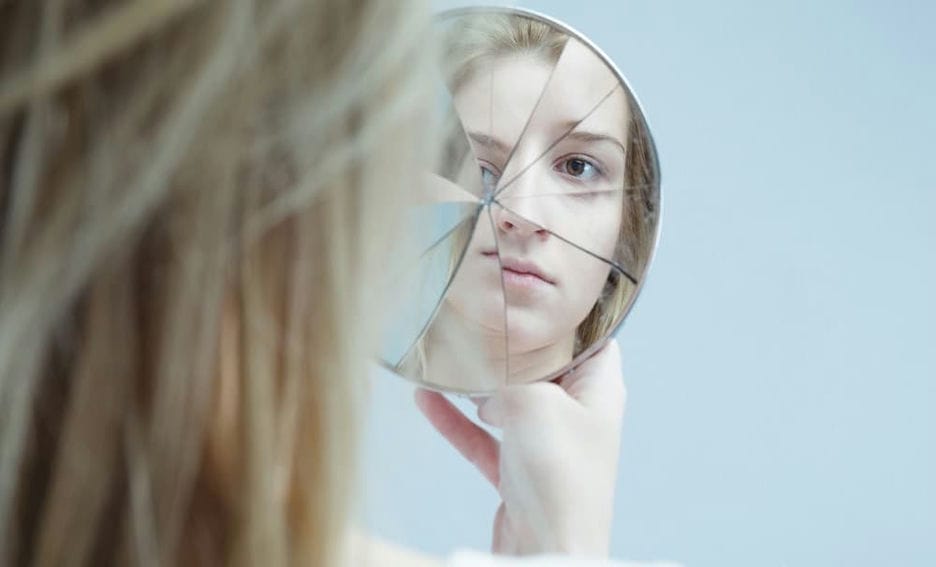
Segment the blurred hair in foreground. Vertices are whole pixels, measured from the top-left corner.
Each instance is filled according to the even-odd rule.
[[[429,146],[422,110],[430,106],[427,49],[428,9],[421,0],[211,1],[12,0],[0,4],[0,436],[0,564],[75,565],[196,564],[333,565],[339,563],[351,503],[358,399],[377,331],[373,310],[383,303],[374,279],[395,233],[403,195],[417,183],[417,160]]]

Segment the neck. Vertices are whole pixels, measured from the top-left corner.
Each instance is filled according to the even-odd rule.
[[[518,384],[534,381],[544,377],[567,365],[573,359],[574,335],[569,336],[560,341],[536,348],[523,348],[518,344],[509,344],[502,330],[488,329],[467,321],[464,316],[443,305],[440,309],[424,342],[424,353],[425,359],[423,380],[434,385],[465,391],[491,391],[507,384]],[[482,356],[472,356],[478,352]]]
[[[562,368],[571,362],[573,358],[574,342],[574,335],[565,338],[557,342],[533,349],[517,349],[511,348],[511,353],[509,358],[508,383],[513,384],[531,382],[542,378]]]

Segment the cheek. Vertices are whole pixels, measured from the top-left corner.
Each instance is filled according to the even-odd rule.
[[[503,329],[505,304],[498,271],[491,261],[483,259],[469,249],[450,286],[445,300],[467,322],[490,329]]]
[[[621,204],[606,201],[593,207],[591,214],[581,217],[591,222],[588,227],[589,241],[585,246],[591,255],[569,246],[564,249],[562,263],[566,290],[564,311],[575,318],[576,324],[580,323],[591,310],[603,290],[611,269],[610,263],[594,258],[592,254],[613,261],[619,238],[621,218]]]
[[[601,208],[599,213],[594,216],[595,226],[598,227],[595,233],[597,244],[597,248],[596,252],[602,257],[608,259],[612,259],[618,243],[620,236],[623,214],[621,198],[618,197]]]
[[[558,228],[557,232],[576,245],[599,257],[611,260],[616,249],[620,233],[623,214],[622,207],[622,195],[600,196],[569,203],[568,208],[562,212],[561,216],[557,214],[554,223]]]
[[[575,324],[580,323],[591,310],[603,290],[610,271],[610,265],[584,254],[578,254],[566,261],[568,277],[566,279],[565,305],[562,309],[571,317],[575,319]]]

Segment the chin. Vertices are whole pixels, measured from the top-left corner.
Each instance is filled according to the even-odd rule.
[[[555,319],[545,315],[534,314],[520,310],[509,310],[508,315],[508,348],[512,354],[520,354],[545,348],[560,342],[563,334],[557,331]]]

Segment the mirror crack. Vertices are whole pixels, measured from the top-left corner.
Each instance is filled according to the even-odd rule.
[[[452,269],[430,314],[426,319],[415,339],[393,368],[394,372],[401,372],[400,366],[412,356],[414,350],[420,343],[427,333],[438,315],[439,310],[446,297],[470,245],[476,227],[482,212],[480,206],[471,217],[465,219],[459,223],[459,226],[465,222],[471,220],[470,236],[459,254],[458,258],[454,264]],[[456,227],[448,232],[448,236],[454,234]],[[445,239],[441,239],[430,248],[435,247]]]
[[[494,202],[508,212],[545,231],[551,235],[596,259],[609,265],[618,271],[633,284],[637,284],[638,280],[626,269],[617,262],[612,259],[603,257],[597,254],[561,235],[537,222],[536,222],[504,205],[500,201],[496,200]]]
[[[474,219],[476,222],[471,224],[475,225],[481,209],[481,205],[477,206],[472,214],[465,217],[448,230],[440,237],[426,248],[423,251],[420,255],[420,260],[424,258],[427,254],[431,252],[439,245],[447,239],[465,223]]]
[[[565,132],[555,140],[536,158],[528,164],[512,178],[495,191],[495,196],[499,195],[535,165],[579,126],[583,122],[591,116],[621,85],[615,85],[586,115],[576,122]],[[519,145],[519,141],[514,147],[514,150]]]
[[[502,260],[498,235],[498,230],[491,211],[491,206],[486,207],[487,216],[491,226],[493,238],[499,269],[501,287],[501,291],[503,296],[503,314],[504,348],[504,373],[503,378],[505,383],[509,382],[510,370],[509,338],[507,308],[507,296],[506,285],[504,281],[504,277]]]
[[[511,195],[494,200],[500,204],[506,200],[523,199],[545,197],[578,196],[581,195],[597,195],[621,193],[631,196],[638,194],[638,191],[645,189],[652,189],[657,186],[650,184],[638,185],[626,186],[620,189],[593,190],[573,192],[573,191],[512,195]]]
[[[516,151],[527,132],[531,123],[537,112],[541,107],[542,102],[551,85],[562,55],[561,53],[552,67],[541,91],[519,134],[517,139],[511,148],[504,163],[504,170],[506,172]],[[562,47],[562,54],[569,45],[569,38],[566,37]],[[500,192],[496,187],[495,189],[495,195]],[[491,108],[493,108],[493,94],[492,96]],[[491,123],[491,132],[493,132],[493,123]],[[493,118],[493,111],[491,115]]]

